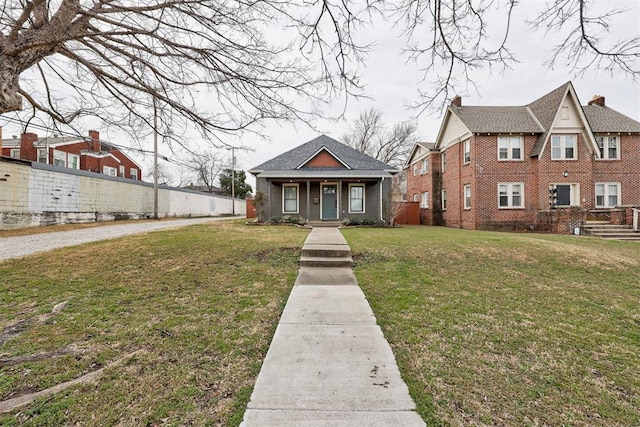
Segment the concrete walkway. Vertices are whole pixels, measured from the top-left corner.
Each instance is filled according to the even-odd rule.
[[[356,280],[351,268],[344,265],[352,263],[350,250],[344,238],[337,228],[313,228],[303,247],[300,271],[265,359],[241,425],[245,427],[292,426],[422,426],[426,425],[415,411],[415,406],[401,377],[392,352]]]

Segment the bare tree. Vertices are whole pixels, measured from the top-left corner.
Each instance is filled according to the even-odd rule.
[[[195,153],[191,156],[190,167],[195,174],[198,184],[205,186],[209,192],[213,192],[215,188],[215,183],[224,166],[221,155],[215,152],[209,152],[207,153],[199,154]]]
[[[355,44],[351,32],[368,5],[357,8],[353,3],[292,1],[199,0],[142,2],[122,0],[5,0],[0,8],[0,114],[27,109],[28,115],[50,117],[55,123],[70,124],[83,116],[97,117],[105,124],[133,131],[153,127],[153,110],[159,118],[157,129],[167,136],[189,122],[207,134],[242,130],[266,118],[309,119],[315,113],[314,108],[302,109],[288,97],[295,95],[314,102],[358,90],[357,77],[352,70],[367,47]]]
[[[635,35],[621,40],[613,21],[625,11],[614,4],[584,0],[554,0],[547,2],[524,2],[516,0],[402,0],[389,6],[408,39],[407,51],[410,59],[417,62],[423,71],[423,84],[419,89],[420,98],[415,106],[421,111],[430,108],[440,109],[453,95],[470,87],[475,88],[473,72],[479,69],[496,69],[500,73],[518,63],[517,53],[511,46],[514,11],[525,4],[529,7],[533,4],[543,5],[534,19],[527,23],[529,31],[541,31],[555,33],[559,40],[547,49],[550,53],[545,65],[552,68],[562,64],[579,75],[589,71],[619,73],[636,80],[640,77],[640,35],[636,24]]]
[[[361,113],[357,119],[352,123],[347,132],[342,138],[345,143],[357,150],[393,166],[400,167],[404,164],[411,150],[417,139],[417,127],[415,123],[403,122],[398,123],[389,129],[385,124],[381,111],[372,108]]]

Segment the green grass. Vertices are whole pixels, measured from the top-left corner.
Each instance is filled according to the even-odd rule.
[[[239,425],[263,359],[296,275],[300,250],[308,231],[290,227],[250,227],[236,221],[193,226],[83,245],[0,263],[0,331],[17,321],[31,319],[22,333],[0,345],[0,360],[71,349],[70,353],[35,361],[0,366],[0,401],[43,389],[106,366],[105,374],[96,382],[73,387],[0,417],[0,425]],[[64,301],[68,302],[59,315],[44,317],[55,305]],[[141,352],[114,365],[110,364],[137,350]]]
[[[397,358],[400,369],[421,414],[428,425],[582,425],[587,426],[640,425],[640,244],[567,236],[474,232],[434,227],[406,227],[399,229],[350,229],[342,231],[355,255],[357,277]]]

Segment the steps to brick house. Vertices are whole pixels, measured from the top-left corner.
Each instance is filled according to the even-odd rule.
[[[635,241],[640,242],[640,231],[634,229],[629,225],[615,225],[605,221],[589,221],[583,226],[584,234],[605,239],[631,241]]]

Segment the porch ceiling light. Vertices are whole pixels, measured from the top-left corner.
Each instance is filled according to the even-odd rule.
[[[564,171],[563,173],[563,177],[567,177],[569,176],[569,172],[568,171]]]

